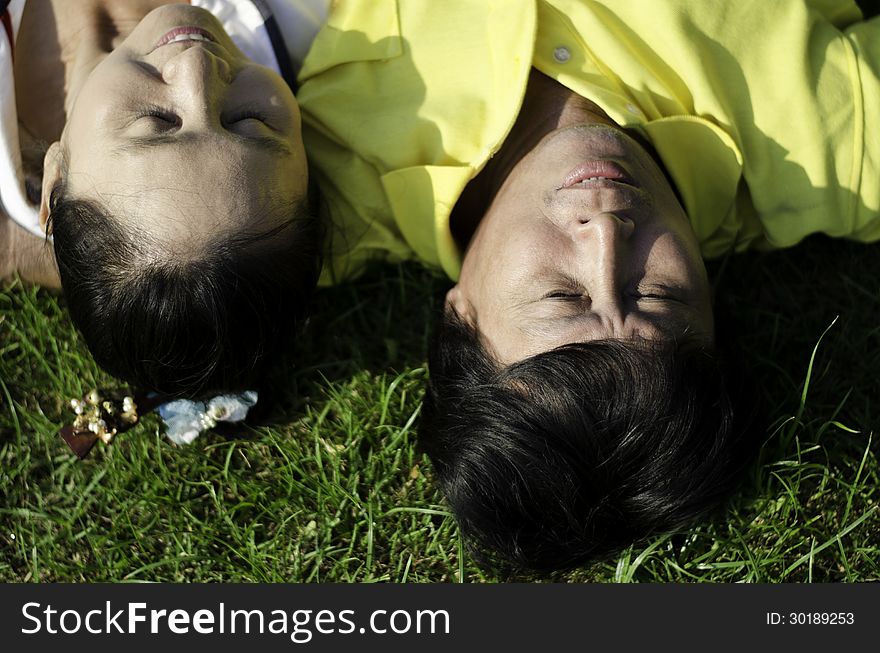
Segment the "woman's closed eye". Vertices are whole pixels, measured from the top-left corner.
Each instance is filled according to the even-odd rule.
[[[142,121],[156,131],[166,131],[180,127],[182,123],[180,116],[173,111],[157,105],[149,105],[139,110],[136,114],[134,123]],[[267,115],[257,108],[249,107],[242,107],[221,118],[222,125],[228,129],[238,125],[250,123],[259,124],[272,128]]]
[[[158,131],[163,131],[179,127],[181,123],[180,117],[172,111],[156,105],[150,105],[137,112],[135,122],[145,122]]]
[[[251,123],[257,126],[261,125],[274,130],[275,129],[267,113],[259,107],[251,105],[247,105],[236,109],[223,116],[220,120],[227,129],[240,125],[246,126]]]
[[[229,123],[234,123],[246,120],[254,120],[265,123],[267,119],[265,115],[253,109],[243,109],[231,116],[227,121]]]

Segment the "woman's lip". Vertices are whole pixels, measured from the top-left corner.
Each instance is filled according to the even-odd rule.
[[[564,178],[562,184],[559,188],[569,188],[589,179],[600,177],[604,179],[637,187],[624,168],[615,162],[604,160],[597,160],[584,162],[580,164],[569,172]]]
[[[216,38],[208,31],[202,28],[194,26],[180,26],[168,31],[156,44],[153,49],[154,50],[169,43],[175,38],[181,35],[199,34],[213,43],[217,42]]]

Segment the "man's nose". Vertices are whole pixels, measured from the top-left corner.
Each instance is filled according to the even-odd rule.
[[[574,237],[581,240],[590,240],[610,244],[627,242],[633,234],[635,226],[632,220],[620,216],[614,213],[606,212],[578,218],[573,225]]]
[[[632,221],[612,213],[601,213],[582,220],[575,228],[574,236],[581,250],[579,256],[589,283],[588,291],[591,299],[591,310],[614,324],[621,324],[624,317],[624,293],[621,287],[622,278],[629,254],[629,243],[635,227]]]

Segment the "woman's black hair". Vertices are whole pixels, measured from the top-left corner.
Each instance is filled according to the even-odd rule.
[[[199,253],[178,259],[142,231],[119,224],[95,202],[68,197],[60,184],[50,197],[50,220],[62,288],[73,322],[78,327],[98,365],[138,389],[176,397],[193,397],[216,391],[231,391],[257,387],[267,367],[295,335],[297,325],[304,321],[320,269],[320,224],[309,212],[305,201],[288,208],[288,217],[272,229],[235,234],[221,232],[203,244]]]
[[[432,461],[440,485],[477,559],[487,565],[506,569],[548,571],[569,568],[609,556],[652,535],[678,530],[713,508],[736,488],[742,471],[758,450],[728,388],[722,363],[704,346],[695,342],[655,343],[644,341],[599,340],[565,345],[503,368],[482,345],[478,330],[447,308],[436,325],[429,353],[430,375],[419,428],[419,443]]]

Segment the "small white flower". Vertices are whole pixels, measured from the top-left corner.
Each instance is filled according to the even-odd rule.
[[[223,395],[213,398],[207,404],[201,401],[177,400],[161,405],[157,411],[166,425],[166,436],[178,445],[189,444],[198,437],[200,433],[216,426],[217,422],[239,422],[246,418],[248,411],[258,400],[257,392],[248,391],[239,394]]]
[[[245,419],[249,410],[257,401],[257,393],[253,391],[247,391],[239,394],[225,395],[221,395],[212,399],[208,404],[208,414],[218,421],[231,422],[238,422]]]

